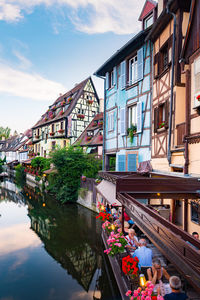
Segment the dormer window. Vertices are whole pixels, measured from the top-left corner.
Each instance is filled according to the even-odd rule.
[[[152,25],[153,23],[153,12],[151,15],[144,19],[144,29],[146,29]]]

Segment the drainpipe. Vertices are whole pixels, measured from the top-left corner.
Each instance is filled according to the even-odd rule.
[[[186,107],[185,105],[186,113],[186,117],[185,134],[185,139],[184,137],[185,145],[185,156],[184,173],[185,175],[188,174],[189,157],[188,141],[187,137],[189,136],[190,130],[190,121],[189,117],[190,111],[190,90],[191,78],[190,71],[188,70],[186,70]]]
[[[170,104],[169,127],[168,140],[168,145],[167,158],[170,165],[171,163],[171,140],[172,124],[172,120],[173,102],[173,93],[174,79],[174,75],[175,57],[175,49],[176,31],[176,15],[172,12],[169,9],[169,5],[167,5],[167,13],[172,15],[173,17],[174,22],[173,31],[173,36],[172,53],[172,69],[171,86]]]
[[[103,110],[104,108],[103,115],[103,144],[102,159],[103,157],[102,166],[102,171],[105,171],[105,141],[106,125],[106,78],[102,76],[95,74],[93,74],[100,78],[104,80],[104,106]]]

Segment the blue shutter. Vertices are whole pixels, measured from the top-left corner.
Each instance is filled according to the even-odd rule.
[[[107,72],[106,75],[106,90],[109,89],[109,72]]]
[[[120,111],[120,133],[121,135],[125,135],[126,133],[125,118],[125,112],[126,112],[125,108],[121,108]]]
[[[137,53],[137,64],[138,72],[138,76],[137,80],[139,81],[143,79],[143,60],[144,62],[143,53],[143,48],[142,48],[138,50]]]
[[[128,154],[128,170],[126,171],[135,171],[133,172],[137,171],[137,154]]]
[[[126,61],[122,61],[124,62],[121,62],[120,66],[121,72],[120,72],[121,74],[120,79],[121,87],[120,85],[121,90],[125,88],[126,86]]]
[[[137,105],[137,133],[141,133],[142,131],[142,102],[138,102]]]
[[[118,155],[118,171],[121,172],[125,171],[126,169],[126,156],[124,155]]]
[[[116,65],[113,69],[114,83],[113,81],[114,85],[114,87],[117,83],[117,69]]]

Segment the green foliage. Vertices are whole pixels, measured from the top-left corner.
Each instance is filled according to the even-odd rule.
[[[20,186],[23,186],[25,184],[26,178],[26,173],[24,172],[25,168],[21,165],[20,164],[15,167],[16,172],[16,176],[15,178],[16,180],[16,184]]]
[[[137,131],[137,126],[132,124],[130,128],[127,129],[127,132],[130,139],[131,145],[133,142],[134,135]]]
[[[41,177],[37,176],[35,176],[35,181],[39,182],[41,179]]]
[[[116,163],[116,155],[115,157],[113,156],[114,157],[109,157],[109,171],[115,171]]]
[[[78,197],[78,191],[80,188],[81,175],[83,174],[87,176],[96,176],[100,162],[95,160],[93,156],[92,157],[85,153],[81,147],[76,147],[71,146],[62,149],[58,149],[51,153],[52,162],[58,172],[50,175],[49,174],[48,181],[49,183],[48,190],[56,194],[57,199],[63,203],[67,202],[73,202],[77,201]]]
[[[83,175],[84,175],[88,178],[96,178],[98,174],[98,170],[99,172],[102,168],[102,160],[95,157],[95,154],[87,154],[86,157],[86,166],[87,164],[85,171],[84,169]]]
[[[2,138],[3,137],[7,138],[5,139],[9,138],[11,130],[9,127],[3,128],[5,127],[0,127],[0,141]]]
[[[43,157],[38,157],[34,158],[31,162],[31,165],[33,168],[38,170],[39,175],[42,175],[44,171],[50,168],[50,166],[51,160]]]

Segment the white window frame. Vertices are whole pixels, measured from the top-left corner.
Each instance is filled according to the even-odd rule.
[[[114,129],[114,112],[112,111],[113,112],[109,112],[108,115],[108,131],[113,131]]]
[[[110,73],[110,87],[109,88],[115,87],[114,86],[114,71],[113,69]]]
[[[152,25],[153,23],[153,14],[151,14],[150,16],[149,14],[149,18],[148,16],[144,21],[144,29],[146,29]],[[148,21],[151,20],[152,20],[152,24],[151,22],[148,26]]]
[[[133,105],[128,107],[128,128],[132,127],[130,126],[133,125],[137,126],[137,104],[135,104]],[[133,107],[134,109],[134,115],[133,112]]]
[[[138,78],[138,64],[137,55],[136,55],[130,59],[129,62],[129,85],[130,85],[136,82]]]

